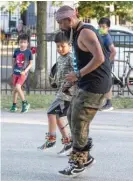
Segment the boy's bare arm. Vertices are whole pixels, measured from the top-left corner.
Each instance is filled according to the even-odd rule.
[[[111,44],[109,47],[110,52],[111,52],[110,56],[110,60],[113,61],[114,61],[116,54],[116,50],[114,44]]]
[[[26,73],[31,69],[32,65],[32,59],[31,61],[30,59],[29,64],[25,70],[23,71]]]

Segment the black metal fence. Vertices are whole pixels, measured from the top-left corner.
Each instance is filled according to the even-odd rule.
[[[53,41],[53,34],[46,34],[44,40],[41,40],[47,42],[46,47],[47,56],[47,60],[45,63],[45,67],[47,67],[44,72],[45,76],[44,75],[42,80],[41,75],[43,74],[40,74],[40,78],[39,82],[41,85],[37,89],[35,85],[34,86],[36,59],[37,53],[36,51],[37,45],[36,35],[35,34],[31,36],[30,45],[32,49],[33,53],[33,66],[30,73],[28,78],[24,87],[28,94],[29,93],[40,93],[53,92],[54,90],[50,87],[49,82],[49,75],[52,65],[56,62],[57,58],[56,46],[54,42]],[[117,53],[114,64],[113,68],[113,72],[122,80],[125,63],[120,61],[129,59],[132,66],[133,66],[133,34],[132,34],[121,32],[121,34],[115,31],[114,32],[110,32],[115,44]],[[15,37],[8,39],[4,39],[1,43],[1,90],[2,94],[9,94],[12,92],[12,88],[10,84],[11,79],[10,79],[12,72],[12,58],[14,50],[18,47],[17,40],[17,36],[13,36]],[[119,95],[120,91],[120,86],[114,81],[113,89],[113,93],[115,96]],[[123,92],[124,97],[125,96],[131,96],[126,87]]]

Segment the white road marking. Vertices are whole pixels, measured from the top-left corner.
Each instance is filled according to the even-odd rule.
[[[121,114],[119,113],[124,114],[122,113],[127,114],[133,114],[133,110],[129,111],[121,110],[114,110],[110,111],[100,111],[98,112],[105,113],[118,113]]]
[[[91,124],[91,129],[95,130],[99,130],[114,131],[124,131],[128,133],[133,132],[133,127],[118,126],[106,125],[97,125],[93,124],[92,126]],[[36,121],[25,121],[11,120],[3,120],[2,123],[17,124],[21,124],[36,125],[42,125],[47,126],[48,124],[48,122],[46,121],[42,122]]]

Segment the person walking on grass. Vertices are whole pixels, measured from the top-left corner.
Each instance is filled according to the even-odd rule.
[[[30,107],[30,105],[25,98],[24,92],[22,88],[23,85],[28,75],[29,71],[32,66],[32,60],[33,60],[31,51],[28,48],[29,40],[29,36],[26,34],[20,34],[18,38],[19,48],[18,48],[14,51],[13,58],[13,68],[12,81],[14,89],[13,94],[13,103],[10,110],[12,112],[16,112],[17,110],[17,103],[18,95],[22,101],[22,108],[21,113],[24,113],[28,111]]]
[[[109,30],[111,23],[109,19],[105,17],[104,17],[100,19],[98,23],[99,25],[99,33],[100,33],[103,40],[104,45],[109,55],[110,59],[111,67],[113,66],[116,53],[116,51],[115,47],[113,43],[113,41],[110,34],[109,35]],[[112,97],[112,87],[109,92],[107,94],[107,100],[105,104],[102,108],[101,110],[104,111],[108,111],[113,110],[112,101],[111,103]]]

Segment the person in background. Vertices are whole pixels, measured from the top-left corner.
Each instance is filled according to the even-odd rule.
[[[73,70],[72,61],[72,55],[70,51],[71,47],[69,43],[69,39],[67,38],[63,32],[58,32],[55,37],[55,41],[57,48],[57,52],[58,52],[60,56],[58,58],[56,65],[56,71],[54,80],[52,80],[52,84],[56,84],[58,90],[56,94],[56,98],[55,99],[51,105],[47,113],[48,117],[48,133],[46,133],[46,140],[44,144],[41,146],[37,148],[43,150],[54,148],[52,147],[55,146],[56,142],[56,127],[57,125],[62,135],[62,139],[63,149],[57,154],[62,155],[67,154],[70,150],[72,146],[72,141],[65,124],[64,120],[62,120],[62,117],[66,116],[67,110],[69,106],[72,96],[70,92],[69,93],[69,88],[73,86],[69,83],[70,82],[65,81],[65,77],[68,72]]]
[[[116,51],[115,47],[113,43],[113,41],[109,33],[109,30],[111,23],[109,19],[105,17],[104,17],[100,19],[98,23],[99,25],[99,33],[101,34],[103,41],[105,47],[108,53],[110,58],[111,66],[113,66],[116,53]],[[102,109],[100,110],[105,111],[113,110],[112,101],[111,103],[112,95],[112,86],[110,90],[107,94],[107,100],[105,104],[102,108]]]
[[[32,66],[32,54],[30,50],[28,48],[29,40],[29,36],[26,34],[20,34],[18,38],[19,48],[18,48],[14,51],[13,60],[13,76],[12,74],[14,90],[13,95],[13,103],[10,110],[12,112],[16,112],[17,110],[17,104],[18,94],[22,101],[22,108],[21,112],[24,113],[28,111],[30,107],[30,105],[25,98],[23,89],[22,88],[22,87],[24,83],[27,78],[29,71]]]
[[[20,18],[19,20],[17,28],[18,34],[19,36],[22,32],[23,34],[23,22]]]

